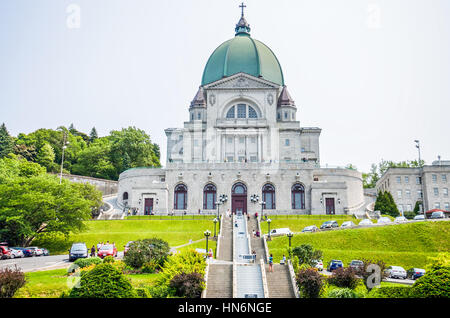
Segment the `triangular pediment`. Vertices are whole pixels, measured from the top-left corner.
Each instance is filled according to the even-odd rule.
[[[217,81],[204,86],[205,89],[268,89],[272,88],[273,89],[277,89],[280,87],[278,84],[259,78],[249,75],[245,73],[240,73],[227,77]]]

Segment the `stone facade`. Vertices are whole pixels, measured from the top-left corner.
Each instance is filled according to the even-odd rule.
[[[448,190],[450,186],[450,162],[446,161],[435,161],[430,165],[419,168],[389,168],[378,181],[376,185],[377,191],[389,191],[392,195],[400,211],[412,211],[417,201],[423,201],[423,208],[426,211],[433,209],[440,209],[450,211],[450,199]]]

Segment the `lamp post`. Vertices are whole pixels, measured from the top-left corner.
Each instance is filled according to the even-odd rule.
[[[293,233],[290,231],[287,235],[287,236],[289,240],[289,258],[291,258],[291,240],[293,236]]]
[[[66,147],[67,149],[67,144],[69,144],[70,143],[66,141],[67,136],[65,130],[63,133],[63,140],[62,153],[62,157],[60,171],[60,179],[59,184],[63,183],[62,182],[63,166],[64,158],[64,154]]]
[[[208,251],[208,239],[211,234],[212,233],[208,230],[207,229],[204,233],[204,235],[206,238],[206,256],[207,254],[206,258],[210,257],[209,256]]]
[[[213,221],[214,223],[214,238],[216,238],[216,225],[218,221],[217,217],[216,219],[215,217]]]
[[[262,201],[258,203],[261,205],[261,217],[263,217],[263,209],[266,203],[267,202]]]
[[[270,242],[271,238],[270,231],[270,227],[271,219],[269,219],[271,218],[267,219],[268,229],[268,239]]]

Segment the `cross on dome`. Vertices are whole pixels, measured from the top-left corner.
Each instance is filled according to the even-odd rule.
[[[244,5],[243,1],[239,7],[242,9],[241,17],[245,16],[244,15],[244,8],[248,7],[245,5]]]

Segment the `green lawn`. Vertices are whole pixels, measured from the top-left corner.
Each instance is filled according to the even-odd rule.
[[[449,242],[450,238],[450,222],[443,221],[441,222],[426,222],[403,224],[381,227],[342,230],[312,233],[306,233],[295,235],[292,239],[292,247],[304,244],[311,244],[314,248],[322,250],[324,265],[331,259],[341,259],[346,266],[352,259],[372,258],[382,260],[389,265],[399,265],[407,269],[411,267],[424,267],[428,262],[427,257],[435,256],[440,252],[450,252]],[[276,237],[267,244],[276,261],[280,260],[288,247],[288,237]],[[295,232],[305,224],[300,225],[294,220],[286,220],[278,219],[279,227],[289,227]]]
[[[204,233],[207,229],[214,233],[214,224],[211,219],[181,220],[155,220],[157,219],[147,220],[143,219],[141,220],[120,220],[90,221],[86,222],[87,230],[83,232],[71,234],[69,240],[61,238],[52,238],[45,240],[38,240],[33,244],[48,248],[54,254],[66,254],[72,242],[85,242],[89,248],[100,242],[114,242],[121,252],[128,241],[148,238],[157,237],[168,242],[171,247],[187,244],[189,240],[196,241],[204,238]],[[215,242],[211,242],[208,247],[215,248]]]
[[[58,269],[56,270],[43,271],[26,273],[27,282],[26,285],[19,290],[14,297],[17,298],[59,298],[62,292],[69,292],[68,282],[67,269]],[[138,288],[147,287],[154,284],[159,274],[134,274],[132,275],[126,275],[130,280],[133,287]]]

